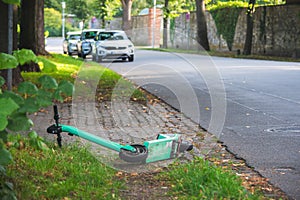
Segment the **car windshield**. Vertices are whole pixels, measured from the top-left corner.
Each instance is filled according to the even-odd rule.
[[[74,40],[79,40],[80,39],[80,35],[69,35],[69,38],[67,39]]]
[[[126,35],[123,34],[119,32],[100,32],[98,35],[98,40],[123,40],[127,39]]]
[[[97,33],[97,31],[91,31],[87,32],[83,32],[83,39],[91,39],[95,38],[95,37]]]

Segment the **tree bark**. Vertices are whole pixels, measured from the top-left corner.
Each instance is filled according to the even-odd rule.
[[[246,35],[244,47],[243,54],[246,55],[250,55],[252,50],[252,46],[253,28],[253,19],[254,7],[256,0],[249,0],[249,2],[247,12],[247,22]]]
[[[169,14],[169,0],[165,0],[164,9],[165,9],[164,12],[165,12],[163,20],[163,48],[168,48],[168,30]]]
[[[45,50],[44,27],[44,0],[22,0],[21,5],[21,17],[20,30],[21,28],[20,37],[20,43],[19,48],[31,49],[36,55],[46,55],[47,53]],[[29,64],[21,67],[21,71],[39,72],[40,70],[39,65],[33,62]]]
[[[207,27],[205,15],[205,4],[204,0],[196,0],[196,4],[197,22],[197,40],[200,45],[204,50],[209,51],[210,49],[207,34]]]
[[[8,53],[8,5],[0,1],[0,22],[1,26],[0,31],[0,52],[7,53]],[[13,50],[17,50],[17,40],[18,42],[17,33],[17,26],[18,12],[17,6],[13,6]],[[16,86],[19,83],[23,81],[19,68],[16,68],[12,70],[12,86]],[[1,70],[0,72],[0,76],[2,76],[6,81],[7,79],[7,70]]]
[[[44,26],[44,0],[22,0],[21,5],[21,21],[20,26],[21,30],[20,37],[20,49],[24,48],[29,49],[30,49],[37,55],[43,55],[48,53],[45,50]]]
[[[131,12],[133,0],[121,0],[123,10],[123,14],[122,19],[123,20],[122,29],[130,36],[131,36],[130,32],[132,28],[131,17]]]

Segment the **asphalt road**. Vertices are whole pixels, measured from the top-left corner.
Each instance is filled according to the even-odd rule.
[[[110,63],[109,61],[101,63],[125,76],[150,92],[158,96],[171,105],[184,113],[223,141],[230,151],[242,158],[275,185],[279,187],[293,199],[300,199],[300,78],[300,63],[290,62],[281,62],[241,59],[224,58],[172,53],[137,50],[134,62],[118,62]],[[48,41],[48,50],[52,48]]]

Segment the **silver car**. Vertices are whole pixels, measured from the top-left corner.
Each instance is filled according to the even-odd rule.
[[[68,32],[66,35],[66,37],[63,42],[63,53],[66,54],[70,55],[71,56],[76,53],[77,53],[77,44],[80,39],[81,33],[82,32]]]
[[[92,48],[94,45],[95,40],[94,39],[99,31],[101,31],[104,29],[84,29],[81,34],[80,40],[78,41],[77,45],[78,53],[78,57],[86,58],[87,55],[91,54],[92,50]]]
[[[103,60],[104,59],[121,59],[125,61],[127,58],[129,62],[135,61],[134,60],[134,46],[124,31],[116,30],[111,30],[107,31],[100,31],[95,38],[95,42],[92,54],[93,60],[98,62]]]

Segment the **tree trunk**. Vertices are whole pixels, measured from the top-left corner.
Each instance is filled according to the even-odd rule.
[[[248,8],[247,13],[247,24],[246,35],[244,47],[243,54],[246,55],[250,55],[252,50],[252,46],[253,28],[253,17],[255,1],[257,0],[249,0]]]
[[[123,10],[123,14],[122,19],[123,20],[122,29],[130,36],[131,36],[130,32],[132,28],[131,19],[131,14],[132,4],[133,0],[121,0]]]
[[[36,15],[35,17],[36,25],[35,23],[36,29],[36,48],[35,46],[36,51],[36,55],[47,55],[48,53],[45,49],[45,36],[44,31],[45,33],[44,26],[44,0],[37,0],[36,2],[35,11]]]
[[[20,44],[19,48],[31,49],[36,55],[44,55],[48,53],[45,50],[44,27],[44,0],[22,0],[21,7],[21,17],[20,30],[21,28],[20,37]],[[36,72],[40,71],[39,65],[35,63],[31,63],[25,66],[22,66],[21,70],[24,71]]]
[[[163,48],[168,48],[168,30],[169,14],[169,7],[168,9],[169,4],[169,0],[165,0],[164,8],[165,8],[164,12],[165,12],[163,20]]]
[[[201,47],[207,51],[209,51],[210,50],[209,45],[207,34],[207,27],[205,15],[205,4],[204,0],[196,0],[196,4],[197,22],[197,40]]]
[[[0,22],[1,26],[0,31],[0,52],[7,53],[8,53],[8,5],[0,1]],[[17,40],[18,42],[17,33],[17,18],[18,20],[17,6],[13,6],[13,50],[17,50]],[[15,86],[19,83],[23,81],[19,68],[16,68],[12,70],[12,85]],[[1,70],[0,72],[0,76],[2,76],[6,81],[7,79],[7,70]]]

